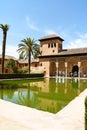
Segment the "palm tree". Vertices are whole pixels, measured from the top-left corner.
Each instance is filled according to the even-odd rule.
[[[19,58],[29,59],[28,60],[28,71],[30,75],[30,66],[31,60],[31,56],[37,54],[35,53],[39,51],[37,51],[38,49],[37,50],[38,43],[37,45],[35,40],[30,38],[26,38],[26,39],[21,40],[21,42],[18,46],[19,49],[17,50],[19,54]]]
[[[27,84],[27,88],[26,95],[23,95],[23,91],[18,91],[18,104],[26,106],[30,106],[29,107],[31,106],[30,95],[30,84],[31,83]]]
[[[5,53],[6,40],[7,36],[7,32],[9,29],[9,25],[8,24],[2,25],[4,24],[0,24],[0,28],[2,29],[3,33],[2,48],[2,73],[4,73],[4,65]]]
[[[40,51],[40,45],[36,45],[34,50],[33,51],[33,55],[34,59],[37,59],[39,54],[41,54]]]

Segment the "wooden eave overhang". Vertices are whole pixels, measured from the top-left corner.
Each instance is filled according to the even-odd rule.
[[[52,39],[59,39],[59,40],[63,41],[65,40],[60,37],[54,34],[55,35],[50,35],[43,37],[40,39],[38,40],[41,41],[46,41]]]
[[[78,56],[87,56],[87,53],[79,53],[75,54],[65,54],[59,55],[61,54],[55,55],[50,55],[38,56],[38,58],[48,58],[61,57],[65,57]]]

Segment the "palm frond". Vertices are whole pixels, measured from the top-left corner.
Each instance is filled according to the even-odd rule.
[[[2,25],[4,24],[0,24],[0,28],[4,31],[8,31],[9,29],[9,25],[8,24]]]

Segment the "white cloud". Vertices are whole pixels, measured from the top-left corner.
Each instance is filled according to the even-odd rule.
[[[39,29],[31,20],[27,15],[26,20],[26,22],[29,28],[36,31],[39,31]]]
[[[15,46],[8,45],[7,47],[6,45],[6,55],[13,56],[18,59],[19,56],[17,50],[18,48]],[[2,49],[1,51],[2,46],[0,46],[0,54],[2,53]]]
[[[44,31],[46,35],[51,34],[57,34],[54,30],[50,29],[47,29]]]
[[[76,48],[87,47],[87,33],[83,34],[79,35],[80,36],[76,39],[68,41],[68,43],[66,43],[66,48]]]
[[[8,55],[15,56],[13,57],[18,58],[18,52],[17,51],[18,47],[17,46],[13,46],[9,45],[6,47],[6,54]]]

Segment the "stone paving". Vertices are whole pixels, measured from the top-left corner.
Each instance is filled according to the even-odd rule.
[[[85,98],[87,95],[87,89],[85,89],[82,93],[67,105],[66,107],[56,114],[54,114],[47,112],[40,111],[35,109],[29,108],[28,107],[19,105],[6,101],[0,99],[0,130],[84,130],[84,120],[85,106],[84,104]]]

